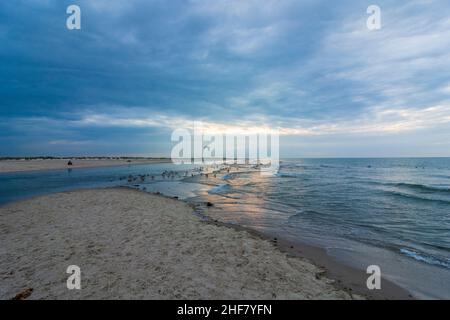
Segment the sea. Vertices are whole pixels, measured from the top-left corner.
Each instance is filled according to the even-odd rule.
[[[450,299],[450,158],[341,158],[337,159],[282,159],[278,173],[272,176],[266,176],[254,170],[241,169],[206,180],[200,165],[175,165],[171,163],[28,172],[0,174],[0,204],[54,192],[103,187],[126,186],[150,192],[159,192],[168,196],[175,196],[186,201],[213,203],[216,217],[225,222],[239,225],[291,241],[295,241],[319,247],[325,250],[329,256],[339,262],[359,270],[364,270],[371,265],[379,266],[383,277],[410,291],[416,298],[441,299]],[[203,179],[194,179],[201,174]]]

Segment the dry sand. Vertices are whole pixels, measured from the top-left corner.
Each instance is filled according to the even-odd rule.
[[[188,204],[177,200],[122,188],[67,192],[34,198],[0,207],[0,299],[9,299],[28,288],[34,289],[28,299],[222,299],[352,299],[350,294],[334,286],[331,280],[317,276],[323,271],[305,259],[287,256],[271,243],[247,232],[202,221]],[[68,265],[78,265],[81,269],[81,290],[67,290],[66,285]]]
[[[134,159],[130,160],[124,159],[73,159],[72,161],[73,165],[69,166],[67,164],[70,159],[34,159],[30,160],[0,160],[0,173],[13,172],[33,171],[40,170],[50,170],[72,168],[79,168],[98,167],[113,166],[128,165],[157,163],[170,162],[170,159]]]

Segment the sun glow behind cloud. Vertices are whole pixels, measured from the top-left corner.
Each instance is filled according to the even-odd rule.
[[[295,120],[290,121],[291,127],[280,126],[263,119],[258,122],[246,121],[235,121],[233,125],[217,122],[213,122],[206,120],[201,121],[204,130],[211,133],[242,133],[246,132],[267,133],[276,130],[282,135],[306,136],[315,135],[342,134],[368,134],[383,135],[436,127],[450,123],[450,105],[438,105],[422,109],[396,108],[392,109],[380,107],[375,107],[361,118],[330,123],[326,122],[318,122],[314,124],[297,124]],[[126,127],[134,127],[165,128],[173,130],[180,128],[192,128],[194,122],[199,120],[155,114],[133,118],[128,118],[115,115],[95,114],[84,116],[78,120],[74,120],[70,123],[75,126]]]

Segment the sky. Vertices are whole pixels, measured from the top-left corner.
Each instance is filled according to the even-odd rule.
[[[280,156],[285,157],[377,157],[450,156],[450,4],[449,0],[371,1],[359,0],[324,1],[318,0],[169,0],[16,0],[0,2],[0,156],[52,156],[98,155],[168,156],[172,147],[171,134],[176,128],[189,128],[193,121],[202,121],[211,126],[280,129]],[[70,30],[66,28],[67,7],[74,4],[81,8],[81,30]],[[374,4],[381,8],[381,30],[369,30],[366,25],[368,6]]]

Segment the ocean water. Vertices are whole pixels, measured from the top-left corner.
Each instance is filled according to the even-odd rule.
[[[176,170],[180,172],[191,171],[196,167],[193,165],[179,165],[175,166],[170,163],[163,163],[159,164],[132,165],[111,167],[85,168],[43,171],[8,173],[0,174],[0,204],[4,204],[13,201],[28,198],[34,196],[79,189],[121,186],[137,186],[142,184],[141,178],[128,182],[129,175],[136,177],[139,175],[145,175],[145,180],[154,182],[179,181],[182,177],[176,177],[168,179],[164,179],[161,175],[164,171]],[[154,181],[150,178],[154,175]]]
[[[364,270],[370,265],[379,265],[387,278],[407,288],[420,297],[439,298],[450,298],[450,158],[429,158],[425,159],[293,159],[282,161],[278,175],[268,178],[252,172],[226,176],[223,183],[209,191],[209,200],[224,210],[218,210],[222,220],[242,225],[293,240],[298,240],[327,249],[328,253],[345,263]]]
[[[129,186],[152,192],[159,192],[191,201],[209,201],[214,203],[213,213],[223,221],[238,224],[286,239],[307,243],[324,248],[330,256],[343,263],[364,271],[370,265],[377,265],[381,267],[382,276],[406,288],[419,298],[450,298],[450,158],[402,159],[287,159],[283,160],[278,174],[272,177],[263,176],[255,171],[232,172],[212,183],[203,178],[193,181],[188,178],[199,173],[198,166],[165,164],[137,165],[115,167],[4,174],[0,174],[0,204],[36,195],[81,188],[117,186]],[[175,171],[170,177],[160,175],[165,171]],[[135,178],[128,182],[129,174]]]

